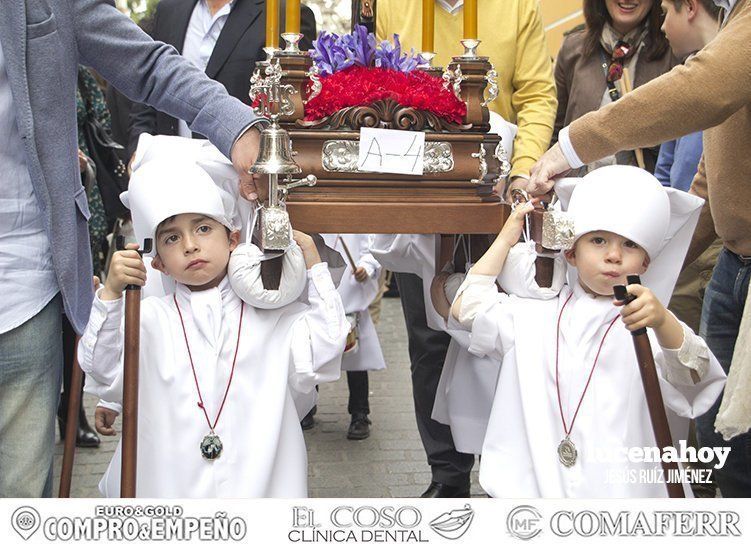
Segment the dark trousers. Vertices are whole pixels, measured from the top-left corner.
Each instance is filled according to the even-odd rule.
[[[348,414],[369,414],[369,384],[367,371],[347,371],[347,380],[349,391]]]
[[[407,329],[415,411],[418,429],[432,472],[433,481],[453,486],[465,487],[469,485],[470,472],[474,462],[474,455],[456,452],[449,426],[439,423],[431,418],[438,384],[442,371],[450,339],[449,335],[444,332],[431,329],[427,326],[422,280],[415,274],[395,273]]]
[[[706,289],[701,319],[701,335],[726,372],[729,372],[751,277],[751,259],[743,259],[724,248],[720,254],[710,282]],[[714,479],[718,484],[723,497],[729,498],[744,497],[751,497],[751,433],[747,432],[734,438],[727,442],[714,429],[714,424],[722,398],[721,396],[709,411],[697,418],[696,427],[700,446],[722,447],[729,445],[731,449],[723,469],[714,469]]]

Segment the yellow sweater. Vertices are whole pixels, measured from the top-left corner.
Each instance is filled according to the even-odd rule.
[[[488,56],[499,74],[499,96],[489,107],[507,120],[518,125],[519,129],[514,146],[511,176],[528,175],[532,166],[549,146],[556,114],[557,102],[551,59],[548,52],[540,11],[539,0],[479,0],[478,36],[482,41],[478,51],[481,55]],[[420,51],[422,32],[422,0],[378,0],[376,28],[378,40],[392,39],[392,34],[399,34],[403,49]],[[459,41],[462,37],[463,17],[462,8],[452,15],[436,4],[435,13],[435,47],[437,56],[433,65],[446,67],[452,56],[463,53],[463,49]]]

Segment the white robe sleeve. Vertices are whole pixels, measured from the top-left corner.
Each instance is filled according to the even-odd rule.
[[[726,379],[725,372],[707,346],[704,340],[693,332],[688,326],[681,322],[684,334],[683,342],[679,350],[661,348],[656,352],[655,362],[658,368],[665,403],[677,414],[687,418],[694,418],[706,412],[714,403],[723,389]],[[698,374],[700,381],[694,384],[691,374],[692,369]]]
[[[375,235],[361,236],[360,253],[360,257],[356,265],[365,269],[370,279],[376,279],[381,269],[381,265],[371,253],[371,248]]]
[[[326,263],[320,263],[313,266],[308,272],[308,296],[310,307],[293,325],[292,338],[292,350],[290,376],[290,385],[295,389],[304,393],[311,391],[318,383],[336,381],[340,375],[341,358],[349,329],[341,298],[333,283]]]
[[[94,395],[105,401],[118,404],[122,403],[123,346],[124,338],[123,321],[124,297],[111,301],[104,301],[100,299],[101,288],[94,299],[89,320],[78,347],[78,360],[81,367],[87,376],[85,383],[85,391]]]
[[[505,336],[512,333],[513,323],[510,314],[503,305],[511,298],[504,293],[499,293],[495,283],[496,276],[469,274],[458,291],[456,297],[463,296],[458,311],[458,319],[449,321],[458,324],[462,329],[470,331],[470,344],[467,351],[478,357],[489,357],[497,359],[501,359],[511,344]]]
[[[529,242],[520,242],[511,247],[498,278],[499,285],[506,293],[525,298],[546,300],[558,296],[565,282],[566,276],[566,266],[562,253],[558,253],[553,260],[553,275],[551,287],[545,288],[538,285],[536,278],[536,269],[535,265],[537,257],[534,240]]]
[[[435,235],[391,234],[375,234],[373,238],[370,251],[373,256],[383,267],[395,272],[410,273],[422,276],[425,257],[421,246],[429,244],[435,245]]]

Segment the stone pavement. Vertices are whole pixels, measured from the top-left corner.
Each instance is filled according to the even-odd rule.
[[[311,497],[414,497],[423,492],[430,482],[430,472],[416,427],[412,399],[406,331],[399,299],[384,299],[380,323],[377,328],[388,367],[385,371],[370,373],[370,395],[372,430],[370,438],[362,441],[352,441],[345,439],[350,417],[347,413],[347,385],[344,377],[335,383],[321,386],[315,427],[305,433],[309,457],[309,491]],[[118,437],[102,437],[102,445],[97,449],[77,448],[72,487],[72,497],[100,497],[97,485],[113,454]],[[55,471],[55,493],[57,493],[60,467],[62,460],[62,443],[56,446]],[[86,394],[84,401],[93,426],[95,399]],[[472,496],[484,496],[477,482],[477,464],[472,475]]]

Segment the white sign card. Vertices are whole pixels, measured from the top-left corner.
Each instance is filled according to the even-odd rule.
[[[402,174],[423,176],[423,169],[425,145],[425,132],[420,132],[369,128],[361,128],[360,133],[358,170],[365,172]]]

